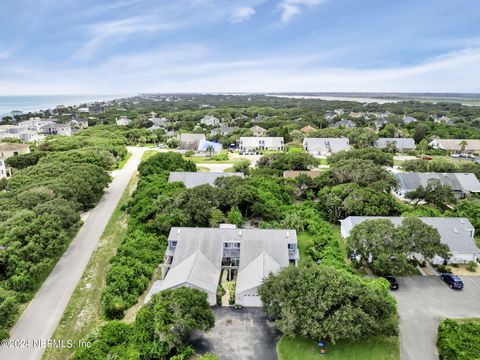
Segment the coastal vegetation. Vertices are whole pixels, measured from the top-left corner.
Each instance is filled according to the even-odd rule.
[[[4,192],[0,192],[0,309],[7,315],[0,318],[0,338],[8,337],[8,329],[14,324],[22,305],[29,301],[70,243],[81,225],[80,212],[90,209],[97,203],[110,181],[110,176],[106,170],[111,166],[111,162],[93,161],[84,153],[78,154],[74,143],[78,140],[72,140],[70,149],[67,144],[51,147],[46,154],[38,156],[36,150],[30,154],[17,156],[20,160],[11,164],[18,167],[11,178],[7,181]],[[109,158],[120,157],[127,151],[117,151],[104,150],[103,155]],[[102,140],[102,146],[107,144]],[[121,145],[115,145],[118,150]],[[93,144],[93,140],[88,141]]]

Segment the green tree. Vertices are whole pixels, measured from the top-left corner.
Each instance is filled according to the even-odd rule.
[[[207,300],[207,294],[199,289],[183,288],[163,291],[154,295],[150,301],[139,310],[133,325],[118,321],[109,321],[90,335],[91,346],[86,348],[80,348],[74,356],[74,360],[93,360],[114,358],[140,360],[168,359],[184,350],[188,335],[193,331],[207,331],[214,326],[214,317]]]
[[[240,211],[237,207],[234,207],[228,212],[227,217],[228,221],[232,224],[234,224],[238,226],[241,226],[244,222],[243,216],[242,215]]]
[[[319,206],[325,216],[329,221],[336,222],[349,216],[381,216],[394,215],[398,214],[399,206],[393,197],[388,193],[380,192],[369,187],[360,187],[358,184],[350,183],[329,187],[325,187],[319,193]]]
[[[208,156],[211,157],[215,150],[213,146],[214,145],[209,144],[206,148],[205,150]]]
[[[357,160],[369,160],[380,166],[388,166],[392,167],[394,164],[393,155],[385,152],[380,149],[374,148],[367,148],[363,149],[354,149],[347,151],[341,151],[332,155],[328,157],[328,163],[333,164],[337,163],[343,160],[348,160],[352,159]]]
[[[238,160],[233,164],[233,168],[235,172],[241,172],[247,175],[249,174],[250,170],[251,161],[247,159],[240,159],[242,160]]]
[[[269,168],[281,171],[292,170],[308,170],[314,167],[319,165],[319,160],[311,155],[303,152],[299,153],[277,153],[261,157],[256,164],[258,168]]]
[[[388,191],[396,185],[396,180],[386,169],[370,160],[359,160],[350,159],[339,161],[331,165],[329,173],[330,173],[336,184],[342,184],[352,182],[362,186],[369,186],[380,191]]]
[[[453,192],[450,186],[445,184],[442,184],[440,180],[433,178],[428,180],[427,185],[425,188],[421,186],[415,190],[411,191],[406,194],[406,198],[414,201],[417,203],[422,200],[428,203],[430,203],[439,207],[445,207],[451,204],[455,204],[457,201]]]
[[[356,128],[351,130],[350,134],[348,136],[350,144],[356,148],[361,149],[369,147],[373,145],[378,138],[378,136],[375,130],[370,128]]]
[[[196,164],[189,160],[184,159],[182,155],[174,152],[165,152],[156,154],[140,164],[138,169],[140,174],[144,176],[161,172],[162,171],[181,171],[196,172]]]
[[[419,254],[427,260],[431,259],[436,255],[445,259],[449,258],[448,247],[440,242],[440,235],[436,229],[426,224],[418,218],[414,217],[406,217],[400,226],[395,227],[389,219],[385,219],[367,220],[357,225],[351,230],[350,235],[347,240],[347,245],[358,253],[364,259],[370,263],[373,271],[379,274],[392,274],[401,275],[412,271],[413,267],[408,262],[408,256],[415,254]]]
[[[262,299],[264,311],[274,322],[277,328],[288,337],[303,337],[318,340],[326,340],[334,343],[341,340],[356,340],[380,334],[387,335],[394,335],[398,333],[395,302],[389,293],[388,286],[384,280],[365,280],[350,274],[344,271],[321,265],[286,267],[276,274],[270,274],[263,282],[258,291]]]
[[[223,212],[219,209],[215,209],[211,211],[210,226],[213,227],[217,227],[217,226],[225,221],[225,216]]]

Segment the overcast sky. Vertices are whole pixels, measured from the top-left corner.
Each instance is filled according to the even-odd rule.
[[[474,92],[480,92],[480,1],[475,0],[148,0],[0,0],[0,95],[33,94],[109,94],[148,92],[185,92],[342,91]]]

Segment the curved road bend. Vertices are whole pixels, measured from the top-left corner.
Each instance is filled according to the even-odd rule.
[[[91,212],[76,236],[21,316],[10,333],[10,340],[20,340],[19,346],[28,345],[20,348],[0,348],[0,360],[40,360],[46,345],[38,343],[50,339],[58,324],[72,294],[75,289],[106,226],[123,193],[139,164],[143,153],[146,149],[132,147],[128,150],[133,154],[121,170],[116,171],[112,182],[95,208]]]

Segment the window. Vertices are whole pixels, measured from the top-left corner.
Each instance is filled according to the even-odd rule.
[[[288,244],[288,250],[292,251],[296,250],[296,244],[292,243],[294,244]]]
[[[224,248],[227,249],[240,249],[240,243],[236,242],[235,243],[231,242],[227,242],[225,243],[224,244]]]
[[[170,241],[170,247],[172,248],[176,248],[177,242],[178,241]]]

